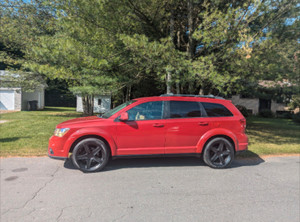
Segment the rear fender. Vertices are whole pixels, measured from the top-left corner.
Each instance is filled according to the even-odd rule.
[[[221,128],[216,128],[206,132],[200,139],[197,145],[197,153],[202,153],[204,146],[209,139],[216,136],[225,136],[230,137],[233,141],[235,146],[235,150],[236,150],[238,146],[238,142],[236,137],[232,132],[227,129]]]
[[[64,150],[66,150],[69,152],[70,149],[73,143],[78,139],[85,136],[97,136],[101,137],[105,140],[106,140],[110,147],[111,151],[111,155],[114,156],[116,153],[116,146],[115,142],[111,136],[106,131],[101,129],[102,128],[84,128],[76,131],[71,135],[69,137],[64,146]]]

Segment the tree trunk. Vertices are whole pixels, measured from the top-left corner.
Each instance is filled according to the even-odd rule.
[[[179,82],[176,82],[176,94],[180,94],[180,86]]]
[[[204,95],[203,87],[201,86],[200,90],[199,91],[199,95]]]
[[[167,71],[167,76],[166,80],[167,92],[165,93],[170,94],[171,92],[171,82],[172,78],[171,80],[172,76],[171,78],[171,72],[169,71]]]
[[[181,81],[180,83],[181,79],[181,75],[179,71],[177,75],[178,81],[176,83],[176,94],[180,94],[182,90],[181,89],[180,85]],[[180,31],[177,31],[177,48],[179,51],[181,46],[180,37]]]
[[[131,85],[130,85],[126,87],[126,91],[125,102],[129,101],[131,96]]]
[[[188,27],[189,33],[188,38],[187,51],[189,59],[193,59],[194,55],[194,42],[192,37],[193,31],[194,33],[193,26],[193,0],[188,0],[187,4],[188,14]]]
[[[172,92],[171,87],[172,87],[171,85],[172,79],[172,75],[171,71],[168,70],[167,72],[167,76],[166,80],[167,92],[165,93],[170,94]],[[173,43],[174,39],[174,14],[173,9],[171,13],[170,24],[170,36],[172,40]]]
[[[193,60],[194,56],[194,42],[192,36],[194,31],[193,16],[193,0],[189,0],[187,1],[188,19],[188,28],[189,32],[188,37],[187,51],[188,57],[190,60]],[[188,88],[189,93],[194,93],[194,80],[190,80],[190,82]]]
[[[191,80],[188,86],[189,95],[190,94],[194,94],[194,90],[195,92],[194,87],[194,82],[195,81]]]
[[[83,111],[83,115],[86,116],[91,116],[93,115],[94,103],[94,96],[92,95],[85,95],[83,96],[82,97],[82,101]]]

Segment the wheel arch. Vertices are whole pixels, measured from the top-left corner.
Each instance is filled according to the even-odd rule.
[[[208,142],[217,137],[222,137],[228,140],[233,146],[234,151],[235,153],[238,146],[236,137],[231,131],[224,129],[215,129],[210,131],[209,131],[201,137],[197,145],[197,153],[202,153],[203,151]]]
[[[81,141],[88,138],[94,138],[99,139],[105,143],[108,147],[110,152],[109,155],[111,155],[112,150],[110,145],[106,139],[105,138],[98,135],[92,134],[88,135],[85,135],[78,138],[72,143],[70,147],[69,152],[73,152],[75,146]]]
[[[220,137],[227,139],[232,145],[235,153],[236,151],[236,149],[235,144],[232,138],[228,136],[220,134],[221,135],[216,135],[209,138],[204,144],[202,148],[202,150],[204,149],[209,142],[215,138]]]
[[[90,128],[87,128],[83,130],[82,129],[75,132],[70,136],[68,140],[65,144],[64,146],[64,150],[67,152],[72,152],[74,148],[76,145],[77,144],[84,139],[89,138],[97,138],[103,141],[108,147],[110,151],[110,155],[113,156],[115,155],[116,151],[116,146],[115,142],[111,136],[104,131],[102,133],[102,131],[98,129],[94,130]]]

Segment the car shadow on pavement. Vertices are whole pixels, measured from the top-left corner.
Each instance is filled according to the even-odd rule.
[[[122,158],[109,161],[108,165],[101,171],[108,171],[121,169],[128,168],[139,168],[162,167],[177,167],[198,166],[202,166],[206,167],[206,165],[201,158],[197,157],[159,157],[155,158]],[[237,156],[233,162],[230,168],[235,168],[247,166],[252,166],[259,165],[265,161],[256,154],[251,152],[251,154],[246,156]],[[73,165],[71,160],[67,159],[64,164],[64,167],[68,169],[77,169]],[[251,151],[246,151],[249,152]]]

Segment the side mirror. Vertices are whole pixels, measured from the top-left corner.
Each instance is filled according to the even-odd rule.
[[[127,112],[123,112],[122,114],[121,112],[121,115],[119,119],[120,121],[124,122],[128,120],[129,118],[128,113]]]

